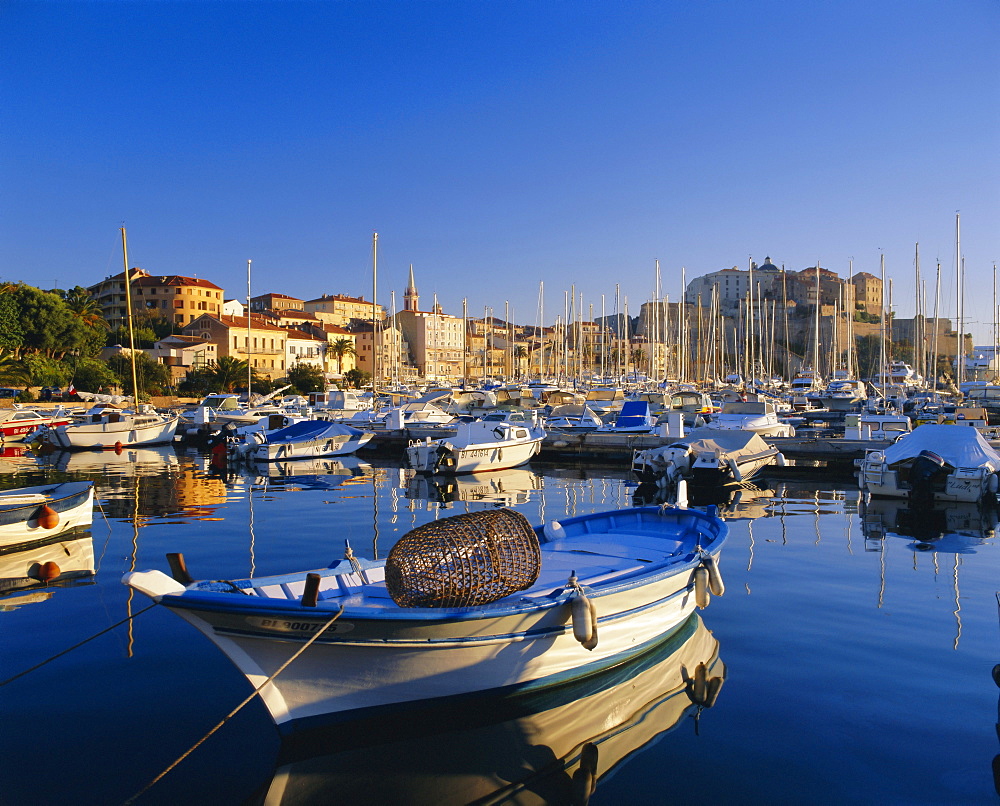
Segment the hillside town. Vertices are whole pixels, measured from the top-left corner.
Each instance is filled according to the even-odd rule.
[[[465,311],[446,312],[437,301],[422,304],[414,271],[410,266],[400,311],[336,290],[305,300],[275,290],[240,300],[208,279],[175,275],[157,275],[136,266],[129,271],[130,293],[126,294],[124,271],[86,287],[89,302],[118,341],[104,346],[100,353],[105,360],[128,349],[126,297],[130,295],[135,326],[145,337],[135,344],[151,361],[166,368],[165,386],[178,387],[193,373],[217,365],[222,358],[248,362],[256,376],[277,383],[295,366],[314,368],[331,385],[349,385],[352,381],[457,383],[544,376],[559,379],[632,378],[710,382],[733,377],[789,381],[805,367],[814,367],[826,378],[839,369],[864,377],[877,374],[875,342],[886,338],[893,354],[930,374],[948,375],[961,347],[950,318],[922,316],[902,320],[889,313],[883,322],[882,279],[862,270],[846,278],[818,266],[795,271],[777,267],[768,256],[763,262],[706,273],[687,282],[683,302],[665,296],[641,302],[630,316],[628,299],[615,295],[612,313],[594,316],[594,305],[573,293],[551,323],[515,323],[489,309],[477,316]],[[978,369],[993,372],[993,362],[966,337],[962,352],[980,358]],[[68,385],[74,378],[48,379],[54,385]],[[942,366],[932,368],[931,348]],[[23,343],[20,353],[32,352],[32,344]]]

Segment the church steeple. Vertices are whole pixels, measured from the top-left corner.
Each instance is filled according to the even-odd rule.
[[[404,294],[404,310],[415,312],[419,310],[418,302],[419,298],[415,283],[412,264],[410,264],[408,285]]]

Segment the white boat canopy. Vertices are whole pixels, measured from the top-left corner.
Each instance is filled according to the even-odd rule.
[[[884,450],[884,461],[890,465],[916,457],[925,450],[935,453],[953,467],[975,467],[988,466],[994,471],[1000,469],[1000,455],[990,445],[975,427],[951,425],[925,424],[919,426],[912,432]]]

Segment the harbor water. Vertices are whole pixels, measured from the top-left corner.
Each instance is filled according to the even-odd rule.
[[[995,513],[972,507],[914,513],[899,503],[863,500],[856,486],[764,477],[721,504],[731,531],[720,562],[727,590],[648,657],[591,681],[519,702],[482,699],[429,713],[413,709],[331,726],[330,732],[283,745],[264,708],[256,699],[236,710],[252,691],[246,679],[192,626],[121,584],[123,573],[154,568],[167,571],[166,553],[181,551],[196,578],[226,579],[314,568],[343,557],[346,539],[357,555],[382,558],[405,532],[434,518],[509,505],[536,523],[632,505],[646,495],[623,468],[543,464],[436,484],[391,462],[349,457],[218,472],[197,449],[166,448],[37,456],[10,449],[0,459],[0,487],[7,489],[54,481],[94,479],[98,504],[92,528],[57,546],[61,568],[95,569],[61,585],[0,590],[0,804],[582,803],[959,804],[996,802],[998,690],[991,673],[1000,658],[997,592],[1000,582]],[[693,695],[689,678],[701,662],[719,679],[710,699]],[[0,579],[21,578],[32,557],[0,555]]]

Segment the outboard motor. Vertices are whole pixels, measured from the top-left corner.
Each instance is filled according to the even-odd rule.
[[[949,470],[948,463],[936,453],[924,449],[916,458],[911,467],[909,476],[910,486],[910,503],[916,507],[932,508],[934,504],[934,495],[935,489],[939,489]]]

